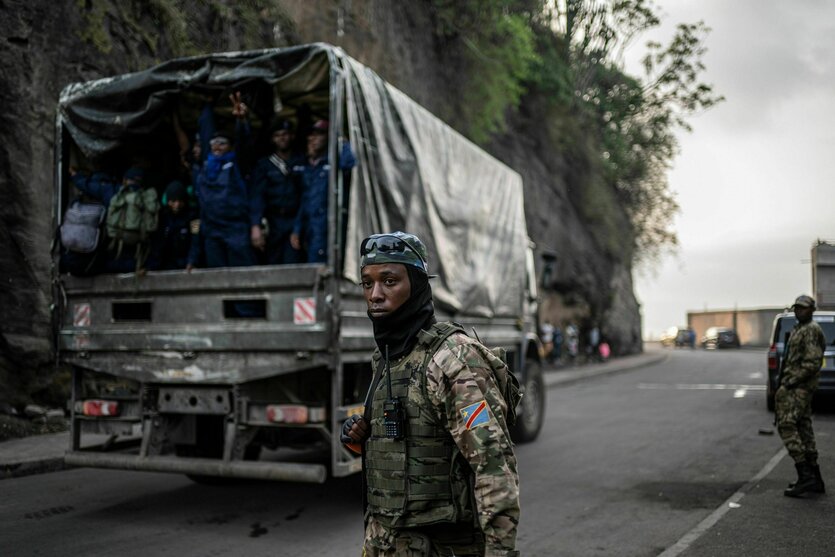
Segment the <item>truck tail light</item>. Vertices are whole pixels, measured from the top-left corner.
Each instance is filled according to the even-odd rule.
[[[767,361],[768,363],[768,368],[771,372],[778,368],[778,362],[776,348],[776,344],[772,344],[770,348],[769,348]]]
[[[325,409],[321,407],[310,407],[303,405],[292,405],[283,404],[279,405],[268,405],[266,409],[266,414],[268,421],[275,423],[298,424],[324,422],[325,418]]]
[[[119,402],[96,399],[83,401],[75,407],[82,415],[99,417],[118,416],[120,412]]]

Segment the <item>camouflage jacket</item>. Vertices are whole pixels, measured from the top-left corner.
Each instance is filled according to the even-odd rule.
[[[477,347],[477,341],[461,333],[450,335],[445,343],[434,355],[427,366],[427,391],[435,412],[442,423],[446,423],[454,441],[474,472],[474,498],[476,502],[479,522],[486,539],[486,555],[505,555],[515,548],[516,532],[520,513],[519,500],[519,485],[516,459],[505,421],[506,403],[494,380],[490,365]],[[482,401],[486,402],[486,420],[482,421],[472,413]]]
[[[785,360],[781,378],[781,385],[787,388],[802,387],[813,391],[817,388],[826,340],[821,328],[814,320],[803,324],[799,323],[794,327],[787,344]]]
[[[516,534],[519,517],[519,487],[516,459],[505,421],[506,405],[487,358],[493,356],[475,340],[462,333],[455,333],[448,337],[426,364],[425,389],[409,389],[410,396],[416,396],[415,402],[429,414],[434,422],[447,431],[458,451],[472,471],[472,496],[466,498],[475,503],[478,524],[484,536],[484,555],[491,557],[518,555],[515,550]],[[419,345],[404,359],[421,363],[426,356],[419,354]],[[391,540],[397,537],[397,531],[379,526],[386,532],[378,532],[377,536]],[[392,364],[392,371],[404,365],[401,360]],[[374,355],[375,366],[379,363],[380,354],[378,349]],[[370,445],[366,445],[366,459],[369,458]],[[425,396],[417,397],[420,391],[426,392]],[[377,524],[373,515],[370,524]]]

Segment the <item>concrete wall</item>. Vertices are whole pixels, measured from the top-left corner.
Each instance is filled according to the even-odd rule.
[[[707,329],[713,326],[735,328],[739,336],[742,345],[755,346],[768,346],[771,342],[770,336],[773,319],[777,314],[782,312],[784,308],[762,308],[758,309],[717,310],[709,311],[687,311],[687,325],[696,331],[697,344],[704,335]]]

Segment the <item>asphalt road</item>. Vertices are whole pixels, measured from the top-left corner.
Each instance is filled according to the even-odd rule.
[[[545,438],[537,444],[518,448],[523,478],[524,527],[520,529],[520,544],[529,555],[589,556],[594,555],[655,556],[670,546],[751,479],[781,447],[778,436],[760,436],[758,428],[770,426],[770,415],[765,411],[763,366],[765,358],[760,351],[708,351],[687,349],[670,351],[670,358],[660,364],[551,391]]]
[[[761,470],[781,448],[779,437],[758,434],[759,428],[770,428],[770,415],[765,411],[762,351],[729,351],[675,350],[664,363],[550,389],[546,424],[537,443],[517,447],[521,476],[523,513],[518,544],[525,556],[656,556],[673,545]],[[358,555],[362,534],[359,478],[353,477],[316,485],[246,483],[229,486],[199,486],[182,476],[87,469],[78,469],[0,481],[0,554],[9,555],[227,556],[312,555],[327,557]],[[831,424],[833,416],[820,417]]]

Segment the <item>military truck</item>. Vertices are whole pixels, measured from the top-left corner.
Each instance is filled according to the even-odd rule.
[[[359,282],[358,247],[365,235],[399,229],[417,234],[427,244],[438,318],[458,321],[489,346],[504,346],[524,393],[513,435],[518,443],[535,439],[542,426],[545,404],[539,344],[535,332],[536,291],[533,254],[526,230],[522,178],[340,49],[323,43],[289,48],[215,54],[173,60],[144,71],[67,86],[61,94],[57,112],[54,213],[57,227],[72,196],[68,170],[71,162],[123,168],[140,153],[161,174],[179,162],[172,138],[172,112],[185,127],[204,101],[241,91],[252,112],[253,133],[267,129],[270,118],[309,115],[330,119],[329,157],[334,162],[347,140],[359,164],[348,174],[330,166],[328,263],[241,267],[76,276],[55,270],[55,341],[59,361],[72,368],[70,465],[180,473],[206,483],[223,477],[319,482],[360,471],[362,461],[341,446],[338,433],[344,418],[360,411],[371,379],[370,355],[375,345]],[[235,311],[243,303],[251,311]]]

